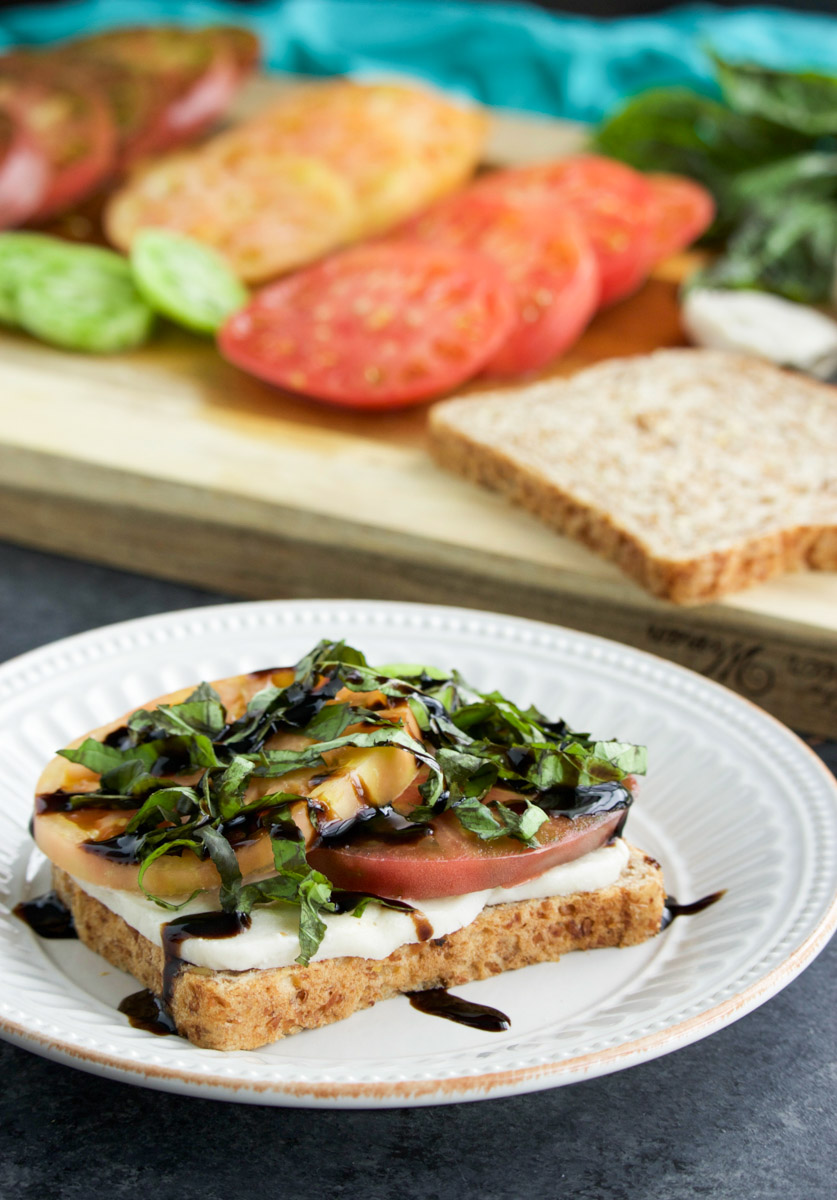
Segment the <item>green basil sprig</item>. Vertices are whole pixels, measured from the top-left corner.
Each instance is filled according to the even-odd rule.
[[[594,136],[595,148],[643,170],[681,173],[702,182],[713,193],[717,206],[716,220],[706,239],[711,243],[726,243],[718,260],[689,283],[703,286],[765,290],[811,305],[830,302],[835,294],[835,251],[837,247],[837,75],[772,70],[752,63],[731,62],[712,54],[722,101],[680,88],[657,89],[638,95],[602,124]]]

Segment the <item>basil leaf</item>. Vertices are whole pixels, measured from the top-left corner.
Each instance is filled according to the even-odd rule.
[[[128,727],[134,735],[152,745],[167,737],[177,737],[188,754],[191,765],[216,768],[219,764],[213,745],[212,738],[220,733],[226,726],[225,710],[219,701],[204,700],[192,703],[186,702],[177,706],[162,706],[152,711],[138,710],[128,718]]]
[[[306,726],[303,731],[304,736],[309,737],[316,741],[329,741],[340,737],[348,726],[362,719],[357,709],[353,709],[349,702],[329,705],[324,705]]]
[[[601,126],[595,135],[594,146],[603,153],[626,162],[640,170],[671,172],[685,175],[701,182],[714,194],[718,207],[716,223],[710,233],[717,235],[729,232],[737,207],[731,197],[732,185],[739,172],[809,148],[810,139],[797,131],[785,129],[759,116],[735,111],[714,99],[681,88],[667,88],[645,92],[635,97]]]
[[[99,793],[102,797],[106,794],[119,795],[132,798],[138,798],[166,786],[166,781],[159,776],[151,774],[147,769],[147,764],[138,758],[134,758],[101,774]]]
[[[238,815],[266,810],[270,810],[271,820],[275,822],[286,819],[293,825],[291,815],[280,810],[296,803],[304,803],[306,799],[298,794],[278,791],[265,794],[246,804],[242,804],[238,811]]]
[[[475,834],[482,840],[492,840],[505,835],[506,831],[504,826],[493,816],[489,808],[478,800],[471,798],[465,798],[456,804],[453,809],[459,821],[466,829]]]
[[[717,219],[710,234],[729,238],[724,254],[706,269],[695,274],[686,286],[764,290],[807,304],[829,303],[833,293],[837,252],[837,175],[834,150],[837,133],[837,74],[779,71],[747,63],[734,63],[714,55],[714,62],[726,104],[679,89],[664,89],[637,96],[597,131],[596,148],[643,170],[678,172],[698,180],[711,189],[717,204]]]
[[[394,745],[410,750],[418,759],[438,772],[437,763],[422,744],[401,728],[387,723],[386,727],[366,732],[360,732],[346,735],[297,750],[267,750],[251,756],[256,765],[256,774],[260,777],[279,777],[293,771],[323,764],[322,754],[346,747],[365,748]]]
[[[717,261],[690,281],[690,286],[744,289],[752,288],[773,292],[800,303],[815,304],[828,302],[834,286],[837,255],[837,203],[824,201],[794,201],[792,196],[776,196],[765,199],[750,211],[729,241],[726,251]]]
[[[80,764],[101,776],[127,762],[136,760],[145,761],[151,766],[159,755],[154,751],[152,762],[148,762],[149,754],[139,747],[123,751],[92,738],[88,738],[78,747],[58,750],[58,754],[73,763]]]
[[[328,668],[334,665],[341,665],[355,667],[366,667],[366,657],[359,651],[346,645],[344,641],[334,642],[323,639],[313,649],[298,662],[295,668],[295,679],[308,685],[316,681],[316,676],[328,674]]]
[[[814,137],[837,134],[837,76],[813,72],[791,72],[772,69],[750,63],[733,63],[713,54],[714,65],[723,94],[731,107],[740,113],[766,119],[781,127]]]
[[[149,823],[157,825],[161,822],[171,822],[179,826],[181,816],[188,812],[197,800],[195,789],[183,786],[160,788],[148,798],[131,819],[125,829],[125,833],[134,833]]]
[[[144,884],[144,877],[151,864],[159,858],[177,848],[187,848],[198,852],[201,844],[190,838],[178,838],[172,841],[161,843],[146,856],[141,863],[137,882],[141,890],[146,897],[165,910],[175,912],[180,910],[200,893],[201,889],[194,890],[189,897],[179,903],[173,903],[153,894],[147,890]]]
[[[594,760],[605,761],[616,769],[620,778],[634,774],[645,774],[647,770],[647,747],[616,741],[596,741],[590,749]]]
[[[179,735],[188,735],[196,733],[214,736],[220,733],[226,726],[226,712],[217,695],[215,699],[191,699],[174,706],[162,705],[150,711],[139,709],[130,716],[127,723],[129,729],[136,734],[157,735],[164,733]]]
[[[326,877],[315,871],[311,870],[309,874],[299,885],[300,920],[299,927],[300,954],[295,961],[306,966],[318,949],[326,933],[326,926],[319,914],[330,905],[331,885]]]
[[[271,707],[285,693],[286,689],[270,684],[253,695],[247,705],[246,712],[249,715],[261,715]]]
[[[87,807],[106,807],[110,809],[135,809],[137,804],[137,796],[105,792],[104,789],[82,793],[67,795],[66,802],[73,811]],[[158,778],[149,776],[158,787],[164,786],[164,782]]]
[[[793,199],[798,203],[809,201],[832,201],[837,199],[837,154],[832,151],[811,151],[782,158],[777,161],[739,173],[732,184],[732,192],[743,215],[759,208],[765,200],[780,195]]]
[[[457,749],[440,748],[437,754],[437,761],[443,773],[452,797],[452,805],[458,808],[459,797],[476,800],[482,799],[496,782],[498,775],[498,768],[497,764],[475,754],[463,752]]]
[[[734,136],[733,130],[740,123],[727,106],[717,100],[683,88],[649,89],[631,98],[607,118],[596,131],[592,140],[593,148],[604,154],[628,163],[641,171],[663,170],[684,174],[708,184],[719,175],[723,176],[741,162],[744,138]],[[764,146],[763,152],[754,154],[755,161],[764,162],[775,156],[773,146]]]
[[[234,816],[241,810],[244,796],[250,777],[255,769],[255,763],[244,756],[236,755],[217,780],[212,782],[210,789],[210,809],[223,820],[227,820]]]
[[[208,682],[201,682],[184,703],[189,704],[200,701],[204,702],[208,701],[222,703],[219,693]]]
[[[219,896],[221,907],[224,911],[236,911],[242,877],[234,850],[230,843],[217,829],[208,825],[196,830],[221,878],[221,886]]]
[[[337,892],[337,897],[340,901],[340,913],[349,913],[358,919],[362,916],[370,904],[376,904],[393,910],[412,914],[419,911],[415,906],[404,901],[367,894],[341,892]]]
[[[402,680],[421,681],[436,680],[444,682],[449,679],[449,673],[431,666],[416,664],[387,664],[374,668],[376,675]]]
[[[494,807],[507,835],[514,837],[531,846],[537,845],[535,836],[543,823],[549,819],[547,813],[540,807],[526,799],[526,807],[522,813],[518,813],[503,803],[497,803]]]
[[[268,879],[238,888],[235,897],[236,910],[247,915],[255,904],[281,901],[299,906],[300,911],[299,926],[300,953],[296,961],[306,966],[321,944],[327,929],[320,913],[336,910],[331,900],[331,885],[327,878],[308,864],[298,833],[296,838],[271,837],[276,875]]]

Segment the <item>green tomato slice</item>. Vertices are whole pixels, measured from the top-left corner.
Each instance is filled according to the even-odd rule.
[[[136,289],[127,260],[112,251],[91,247],[75,247],[67,244],[62,253],[39,263],[29,274],[18,290],[16,304],[19,323],[25,330],[44,341],[67,349],[106,354],[133,348],[147,340],[155,316]]]
[[[248,293],[226,261],[213,249],[188,236],[157,228],[147,228],[139,232],[132,242],[130,254],[131,265],[139,292],[155,310],[174,321],[196,332],[211,334],[217,331],[229,315],[247,303]]]
[[[17,295],[21,286],[33,271],[46,262],[53,261],[56,256],[64,251],[66,243],[43,234],[24,232],[0,233],[0,322],[12,325],[18,325]]]

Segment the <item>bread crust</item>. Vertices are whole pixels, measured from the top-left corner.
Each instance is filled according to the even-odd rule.
[[[643,536],[621,522],[617,496],[606,497],[602,508],[579,499],[561,477],[561,461],[548,471],[535,468],[502,436],[493,441],[486,427],[490,395],[443,401],[431,410],[429,425],[431,453],[442,466],[481,485],[500,492],[554,528],[616,563],[622,570],[654,595],[677,604],[700,604],[799,568],[837,570],[837,509],[833,521],[789,525],[729,540],[719,528],[717,547],[671,557],[655,552]],[[763,377],[775,389],[784,376],[797,397],[827,398],[837,413],[837,393],[833,387],[791,375],[756,360],[698,350],[668,350],[641,360],[649,366],[657,361],[662,379],[673,363],[691,362],[698,380],[702,371],[717,372],[719,356],[734,383],[737,371],[756,381]],[[612,375],[615,386],[629,393],[632,360],[614,360],[579,373],[579,383],[595,373],[608,380]],[[519,403],[521,427],[526,427],[532,440],[538,440],[539,432],[535,406],[543,404],[544,384],[535,385],[529,394],[540,393],[527,413],[523,403],[526,393],[506,397],[508,403]],[[645,463],[632,461],[625,466],[624,486],[642,488]],[[621,417],[618,404],[604,418],[617,431]],[[700,471],[700,456],[713,451],[694,442],[695,468]],[[571,389],[575,379],[554,381],[558,388]],[[652,517],[664,523],[671,515],[661,510]],[[816,444],[817,431],[812,432],[811,443]],[[560,394],[554,400],[560,408]]]
[[[618,881],[604,889],[558,897],[501,904],[484,910],[471,924],[452,934],[431,941],[402,946],[385,959],[342,958],[278,968],[238,972],[218,971],[183,963],[172,988],[171,1013],[179,1033],[198,1046],[220,1050],[254,1049],[297,1032],[332,1023],[399,993],[459,985],[539,962],[555,961],[568,951],[636,945],[659,933],[666,898],[660,864],[640,850],[630,846],[630,858]],[[134,975],[143,986],[160,995],[162,987],[163,951],[78,886],[66,872],[53,867],[54,889],[71,910],[80,939],[113,965]]]

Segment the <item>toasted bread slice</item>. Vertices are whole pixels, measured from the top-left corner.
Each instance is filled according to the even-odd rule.
[[[705,602],[798,567],[837,570],[837,390],[754,359],[715,351],[675,349],[637,357],[605,361],[572,377],[442,402],[434,407],[430,416],[431,450],[442,465],[505,494],[553,526],[609,558],[655,595],[680,604]]]
[[[198,1046],[222,1050],[253,1049],[294,1033],[328,1024],[400,993],[461,984],[540,962],[554,961],[570,950],[629,946],[643,942],[659,933],[666,898],[661,869],[654,859],[631,846],[629,861],[616,883],[598,890],[552,898],[501,904],[485,909],[472,923],[450,935],[427,942],[402,946],[385,959],[341,958],[279,968],[238,972],[218,971],[183,963],[172,987],[171,1015],[180,1033]],[[55,890],[71,910],[80,939],[114,965],[134,975],[142,985],[159,995],[162,989],[163,951],[82,889],[63,870],[53,868]]]

